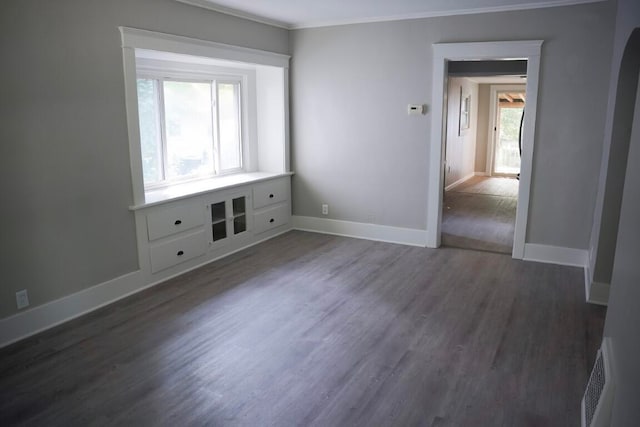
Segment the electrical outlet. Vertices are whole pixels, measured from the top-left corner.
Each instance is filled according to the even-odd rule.
[[[16,292],[16,298],[17,308],[20,309],[24,308],[28,306],[29,306],[28,294],[26,289]]]
[[[329,213],[329,205],[327,204],[322,204],[322,214],[324,215],[328,215]]]

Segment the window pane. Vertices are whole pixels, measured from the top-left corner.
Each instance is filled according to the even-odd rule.
[[[496,145],[495,164],[495,173],[516,174],[520,172],[519,132],[520,130],[520,124],[523,112],[523,108],[511,108],[501,107],[499,110],[499,137]]]
[[[212,127],[212,108],[211,87],[210,83],[164,81],[164,94],[166,133],[167,163],[166,179],[171,180],[210,175],[214,174]]]
[[[143,178],[145,186],[155,183],[162,180],[162,153],[158,113],[159,109],[158,104],[158,86],[156,80],[148,79],[137,79],[137,86],[139,117],[141,152],[143,171]]]
[[[219,133],[220,157],[220,166],[221,170],[227,170],[241,167],[241,158],[240,117],[239,84],[235,83],[218,83],[218,95]]]

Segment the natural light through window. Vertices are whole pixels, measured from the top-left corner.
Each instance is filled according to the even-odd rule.
[[[208,80],[178,79],[139,75],[137,81],[137,85],[143,176],[145,188],[159,187],[196,179],[209,178],[219,174],[240,171],[242,167],[241,86],[241,77],[234,80],[227,77]]]

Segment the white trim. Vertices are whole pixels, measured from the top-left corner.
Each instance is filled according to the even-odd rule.
[[[291,24],[288,28],[293,30],[298,29],[359,24],[420,19],[428,18],[486,13],[504,12],[545,8],[577,5],[601,2],[606,0],[553,0],[545,2],[528,3],[515,5],[507,5],[450,10],[406,14],[378,17],[337,20],[312,23]]]
[[[478,174],[474,172],[474,173],[468,175],[464,177],[445,187],[445,191],[449,191],[458,186],[477,175]]]
[[[0,348],[83,315],[153,285],[141,286],[142,272],[138,270],[72,294],[0,320]]]
[[[303,216],[292,216],[293,229],[303,231],[307,231],[370,240],[401,244],[414,246],[425,247],[426,237],[426,230],[412,229],[381,225],[329,219]]]
[[[474,172],[474,176],[484,176],[482,177],[491,176],[486,172]]]
[[[554,246],[538,244],[526,243],[524,249],[524,255],[523,259],[527,261],[533,261],[560,265],[580,267],[585,267],[587,262],[588,252],[587,250]]]
[[[289,67],[290,55],[214,42],[210,41],[163,33],[120,26],[121,35],[123,48],[144,49],[190,55],[224,60],[229,61],[287,68]]]
[[[609,295],[610,291],[610,284],[606,283],[592,281],[589,264],[585,265],[585,296],[588,303],[605,306],[608,306]]]
[[[542,40],[526,41],[486,42],[433,44],[432,98],[432,115],[429,160],[429,172],[427,190],[427,247],[436,248],[440,246],[441,238],[443,180],[443,169],[444,105],[447,61],[455,60],[527,59],[527,108],[523,128],[523,147],[512,257],[519,259],[523,259],[529,207],[530,188],[532,173],[539,72]]]
[[[463,15],[484,13],[513,11],[577,5],[601,2],[607,0],[553,0],[512,5],[505,5],[486,7],[482,7],[425,12],[420,12],[404,14],[372,17],[344,19],[316,22],[290,23],[223,6],[218,5],[208,0],[176,0],[176,1],[237,17],[289,30],[311,28],[380,22],[397,21],[449,16]]]
[[[243,159],[244,167],[247,172],[253,172],[258,168],[259,158],[259,138],[256,119],[258,116],[256,95],[258,91],[256,80],[252,74],[269,69],[280,69],[287,78],[290,56],[271,52],[229,45],[208,41],[126,27],[119,27],[122,41],[125,95],[133,195],[133,205],[145,204],[146,198],[143,176],[143,169],[140,146],[140,137],[138,111],[137,86],[136,82],[138,63],[136,52],[148,50],[157,52],[152,57],[157,60],[168,54],[165,58],[173,63],[176,59],[169,54],[191,55],[191,57],[210,58],[216,60],[226,68],[233,66],[249,69],[241,73],[244,77],[244,86],[242,90],[243,138]],[[284,148],[285,167],[288,167],[289,150],[289,140],[288,127],[289,111],[283,113],[284,121]],[[288,81],[282,81],[284,107],[288,109]],[[185,69],[198,68],[198,62],[190,63]],[[146,52],[143,56],[148,63],[150,53]]]
[[[193,6],[199,7],[232,16],[256,22],[284,29],[291,29],[291,25],[281,21],[264,17],[247,12],[215,4],[207,0],[176,0],[176,1]]]
[[[69,295],[0,320],[0,348],[4,347],[21,340],[91,312],[134,294],[228,256],[290,231],[292,227],[287,227],[279,232],[267,235],[261,239],[219,256],[205,261],[174,274],[151,283],[144,283],[143,270],[138,270],[121,276]]]

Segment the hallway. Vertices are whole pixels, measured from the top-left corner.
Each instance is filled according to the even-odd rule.
[[[518,189],[518,180],[513,178],[495,177],[482,177],[478,176],[470,179],[451,190],[444,192],[442,226],[442,245],[452,247],[511,254],[512,252]]]

